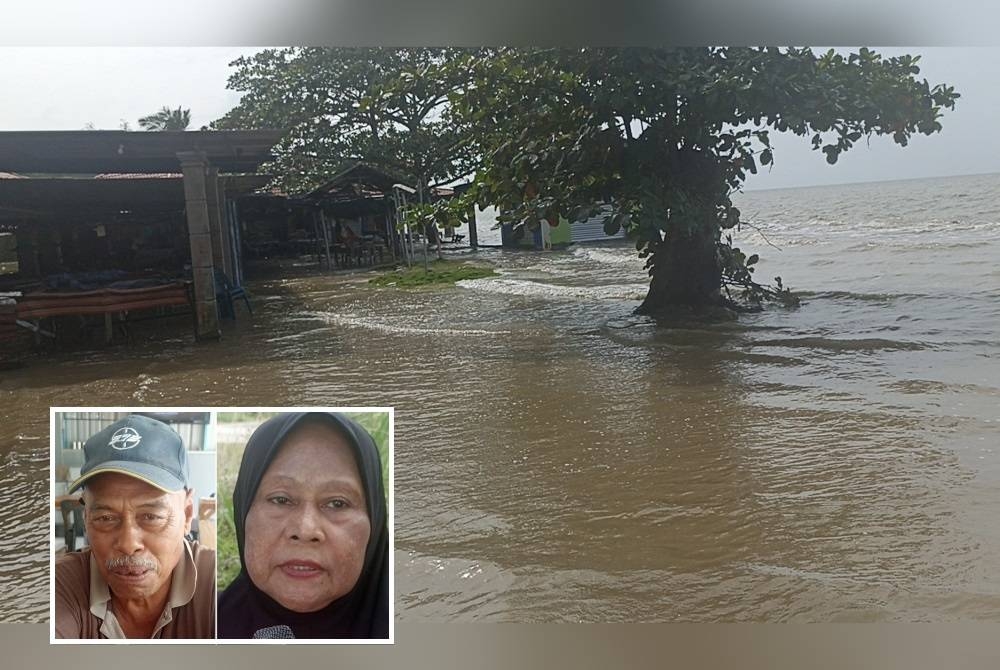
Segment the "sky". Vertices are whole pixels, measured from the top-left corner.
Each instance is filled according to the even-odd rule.
[[[876,48],[883,56],[920,55],[920,77],[933,85],[943,83],[953,87],[961,95],[954,110],[945,110],[941,119],[942,131],[929,136],[919,135],[912,136],[907,147],[897,146],[889,137],[873,138],[869,147],[862,140],[840,157],[836,165],[828,165],[822,152],[811,150],[808,138],[779,133],[771,136],[775,163],[772,171],[763,170],[746,183],[747,190],[829,184],[920,178],[969,174],[1000,173],[1000,136],[997,132],[997,115],[1000,105],[1000,48],[942,47]]]
[[[0,130],[79,130],[89,123],[100,129],[118,129],[122,120],[128,120],[133,130],[138,130],[137,118],[154,113],[164,106],[191,108],[191,129],[197,129],[222,116],[239,102],[239,94],[225,89],[231,62],[242,55],[254,53],[257,49],[241,47],[24,47],[1,47],[0,61],[6,64],[0,71],[0,89],[7,92],[5,103],[0,106]]]
[[[0,130],[78,130],[90,124],[103,129],[118,129],[123,120],[138,130],[137,118],[156,112],[164,106],[191,108],[193,130],[221,117],[238,102],[238,94],[225,88],[232,60],[259,50],[249,47],[0,47],[0,91],[6,91],[0,110]],[[885,55],[921,54],[921,78],[954,86],[961,96],[954,111],[945,110],[942,132],[930,136],[916,135],[905,149],[893,144],[889,138],[874,138],[868,147],[861,141],[834,165],[828,165],[820,152],[812,151],[807,138],[773,134],[774,165],[747,180],[747,190],[1000,172],[1000,134],[996,133],[996,114],[1000,107],[1000,47],[895,47],[876,50]]]

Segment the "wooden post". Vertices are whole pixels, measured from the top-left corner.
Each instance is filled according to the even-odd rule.
[[[224,178],[217,179],[218,189],[218,200],[217,204],[219,223],[221,234],[221,245],[222,249],[223,269],[226,274],[235,285],[240,285],[235,282],[236,273],[235,260],[232,248],[231,233],[228,212],[229,195],[223,185],[225,182]]]
[[[242,250],[240,232],[240,225],[238,211],[237,200],[226,199],[225,210],[227,221],[228,237],[232,259],[233,275],[232,279],[236,286],[242,286],[244,282]]]
[[[392,218],[389,210],[387,210],[385,214],[386,243],[389,249],[394,264],[396,261],[395,238],[393,233]]]
[[[320,238],[319,223],[315,214],[315,211],[310,211],[311,216],[309,217],[313,224],[315,244],[312,247],[315,251],[317,265],[321,270],[323,266],[323,259],[319,243]]]
[[[209,228],[211,236],[213,266],[228,275],[230,271],[225,252],[225,236],[221,218],[218,168],[207,164],[205,180],[206,205],[209,218]]]
[[[202,152],[178,152],[183,175],[187,223],[191,252],[194,295],[195,333],[196,340],[218,340],[221,336],[215,291],[212,237],[210,226],[210,216],[206,193],[207,187],[206,175],[208,166],[206,155]]]
[[[468,214],[469,218],[468,227],[469,225],[469,242],[472,249],[477,251],[478,245],[478,234],[476,222],[476,206],[471,206]]]
[[[405,217],[407,201],[405,192],[399,192],[397,203],[397,217],[402,220],[403,225],[401,230],[402,236],[402,244],[403,254],[408,267],[412,267],[413,251],[412,231]]]
[[[239,236],[235,213],[235,202],[227,197],[223,204],[224,224],[226,231],[226,238],[228,253],[230,257],[230,263],[232,270],[232,281],[235,286],[243,286],[242,278],[241,261],[239,243]]]
[[[425,223],[423,232],[422,230],[423,246],[423,257],[425,273],[428,272],[427,241],[427,227]],[[424,201],[423,196],[423,179],[418,181],[418,188],[419,204],[423,205]]]
[[[320,221],[323,229],[323,236],[325,247],[325,252],[327,263],[327,269],[331,271],[333,270],[333,266],[330,248],[330,233],[327,219],[321,207],[319,210]]]

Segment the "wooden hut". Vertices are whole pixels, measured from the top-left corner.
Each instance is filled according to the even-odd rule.
[[[113,316],[144,308],[182,303],[180,287],[185,287],[184,301],[193,304],[196,339],[215,339],[220,335],[216,294],[217,272],[234,279],[239,277],[240,257],[230,202],[238,195],[263,184],[264,178],[250,175],[268,156],[281,131],[176,131],[154,132],[99,131],[33,131],[29,132],[0,132],[0,171],[14,173],[13,178],[0,179],[0,238],[0,252],[10,256],[12,243],[16,260],[1,257],[0,291],[15,295],[18,322],[40,329],[43,317],[68,314]],[[152,274],[175,279],[173,290],[148,291],[159,284],[149,282]],[[245,173],[241,176],[220,177],[220,173]]]

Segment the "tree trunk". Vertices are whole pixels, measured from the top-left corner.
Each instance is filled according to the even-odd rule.
[[[652,258],[652,276],[649,290],[643,302],[636,310],[637,314],[655,315],[668,313],[679,307],[696,310],[720,305],[724,302],[720,294],[721,274],[716,248],[717,233],[713,225],[708,223],[694,227],[693,232],[678,229],[682,226],[673,226],[666,234],[665,239],[655,245]]]

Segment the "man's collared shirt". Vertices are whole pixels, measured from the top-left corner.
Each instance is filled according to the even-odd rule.
[[[126,638],[114,613],[110,591],[99,571],[88,548],[56,557],[53,623],[56,639],[101,639],[121,640]],[[167,603],[157,623],[152,637],[163,639],[215,639],[215,551],[194,542],[185,541],[185,550],[173,573]]]
[[[163,628],[173,620],[173,609],[187,604],[193,598],[197,581],[197,567],[194,561],[190,544],[185,541],[185,550],[172,575],[168,600],[150,638],[158,638]],[[128,639],[112,609],[111,594],[108,585],[101,574],[95,560],[90,560],[90,612],[102,621],[100,632],[106,639]]]

